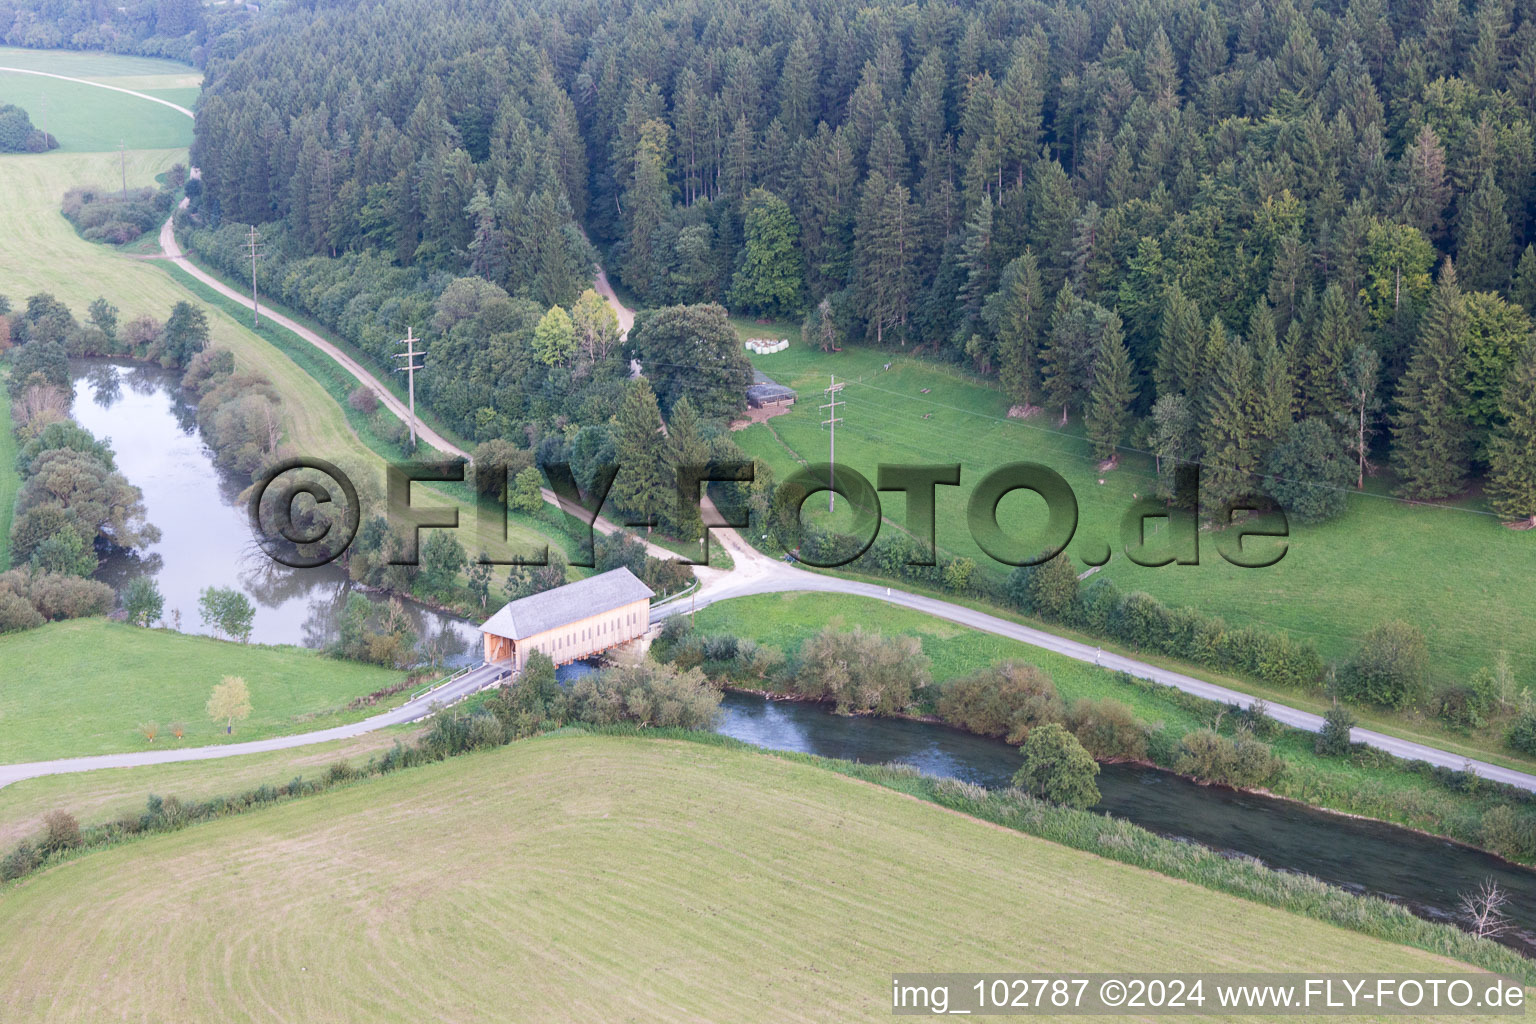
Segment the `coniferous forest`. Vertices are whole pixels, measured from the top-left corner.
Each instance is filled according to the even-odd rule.
[[[1513,520],[1536,516],[1531,309],[1536,306],[1536,6],[1494,0],[1019,2],[880,4],[796,0],[762,3],[388,0],[371,6],[324,3],[240,23],[205,42],[207,82],[192,155],[204,182],[193,213],[194,246],[233,273],[248,223],[271,243],[263,271],[279,295],[382,358],[405,323],[428,324],[454,355],[453,376],[425,374],[426,401],[474,438],[516,437],[594,402],[615,408],[625,353],[542,358],[533,331],[550,306],[574,307],[595,255],[642,305],[722,303],[736,313],[806,319],[813,335],[912,350],[971,367],[1053,420],[1077,417],[1104,458],[1125,443],[1155,451],[1165,467],[1201,460],[1206,491],[1219,500],[1262,478],[1306,482],[1284,497],[1305,517],[1321,518],[1373,467],[1390,466],[1400,495],[1443,500],[1483,484],[1496,509]]]

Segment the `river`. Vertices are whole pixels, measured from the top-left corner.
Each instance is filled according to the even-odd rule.
[[[268,558],[255,544],[239,492],[249,483],[217,469],[198,432],[193,409],[180,399],[179,373],[148,365],[105,360],[72,360],[76,396],[70,414],[80,424],[111,443],[119,471],[142,491],[149,521],[161,529],[162,539],[141,553],[115,552],[104,560],[97,577],[117,589],[137,574],[152,576],[165,599],[164,617],[183,632],[212,633],[198,615],[199,593],[208,586],[234,587],[249,596],[256,609],[251,642],[323,647],[334,638],[336,616],[356,587],[338,564],[303,570],[286,567]],[[435,644],[444,664],[467,664],[478,651],[478,634],[472,625],[407,600],[404,605],[422,641]],[[368,592],[370,601],[387,599]]]
[[[1536,873],[1469,847],[1376,821],[1328,813],[1298,803],[1197,784],[1165,771],[1126,764],[1103,764],[1098,781],[1103,800],[1093,809],[1124,818],[1161,835],[1198,842],[1220,851],[1251,856],[1273,868],[1304,873],[1349,890],[1379,896],[1402,905],[1423,917],[1444,921],[1453,917],[1459,896],[1491,877],[1511,894],[1513,929],[1502,941],[1526,955],[1536,957]],[[907,720],[835,715],[818,703],[768,700],[751,694],[726,693],[716,731],[756,746],[868,763],[900,762],[937,776],[951,776],[992,788],[1006,787],[1022,761],[1015,747],[945,726]]]
[[[257,609],[252,641],[322,647],[333,637],[335,615],[355,587],[338,565],[299,570],[275,564],[255,546],[239,495],[244,483],[218,471],[198,435],[192,409],[180,400],[177,374],[150,366],[92,359],[73,363],[77,395],[71,415],[98,436],[110,438],[120,471],[143,491],[149,521],[161,528],[162,539],[140,555],[115,554],[105,560],[98,576],[116,588],[136,574],[152,575],[165,598],[166,617],[179,610],[181,631],[208,632],[196,614],[199,591],[208,586],[233,586],[250,596]],[[1295,803],[1194,784],[1169,773],[1127,765],[1105,765],[1098,783],[1104,798],[1097,809],[1130,820],[1154,832],[1257,858],[1272,867],[1309,874],[1353,891],[1383,896],[1433,920],[1451,918],[1459,895],[1491,877],[1512,893],[1517,930],[1504,938],[1508,944],[1536,957],[1536,874],[1467,847],[1386,824],[1320,812]],[[1021,760],[1014,747],[942,726],[914,721],[837,716],[816,704],[777,701],[735,693],[725,695],[718,731],[757,746],[871,763],[904,762],[933,775],[956,777],[992,788],[1006,786]],[[448,664],[464,664],[476,658],[478,634],[472,624],[406,601],[420,637],[436,639]],[[589,668],[579,664],[562,667],[561,679],[573,678]]]

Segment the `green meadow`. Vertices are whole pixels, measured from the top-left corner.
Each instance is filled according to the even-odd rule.
[[[321,729],[365,718],[402,701],[410,694],[401,692],[374,707],[346,710],[349,700],[403,683],[405,673],[326,657],[304,648],[243,644],[162,630],[151,630],[95,618],[50,623],[36,629],[0,636],[0,665],[6,666],[4,686],[0,686],[0,764],[67,757],[241,741]],[[247,681],[252,711],[229,735],[207,715],[205,706],[211,690],[226,675],[240,676]],[[139,730],[147,722],[160,726],[153,744]],[[178,742],[171,734],[171,723],[185,725],[185,736]]]
[[[962,371],[891,351],[852,347],[826,354],[800,344],[797,329],[737,320],[740,333],[792,338],[790,350],[751,358],[756,367],[799,392],[791,410],[733,435],[746,451],[771,463],[780,479],[802,462],[826,462],[829,440],[820,407],[831,374],[845,382],[836,439],[837,461],[874,480],[880,463],[961,463],[961,486],[937,488],[938,546],[954,556],[968,556],[999,577],[1009,570],[979,550],[966,527],[966,504],[976,483],[997,466],[1019,461],[1043,462],[1069,481],[1079,506],[1079,526],[1068,551],[1078,566],[1110,545],[1116,554],[1102,572],[1124,592],[1143,590],[1164,601],[1223,616],[1232,625],[1259,625],[1313,641],[1326,658],[1347,657],[1364,631],[1384,620],[1402,618],[1425,630],[1436,669],[1443,678],[1459,677],[1491,662],[1497,649],[1508,649],[1522,679],[1536,683],[1536,637],[1528,588],[1536,570],[1536,536],[1506,529],[1477,502],[1440,506],[1413,505],[1392,498],[1388,479],[1369,479],[1366,493],[1352,495],[1345,516],[1321,525],[1292,524],[1285,557],[1273,567],[1246,570],[1225,562],[1210,531],[1201,534],[1200,565],[1145,568],[1129,562],[1119,541],[1121,520],[1135,502],[1153,491],[1156,470],[1149,456],[1124,454],[1118,467],[1102,473],[1076,419],[1062,428],[1056,415],[1044,412],[1024,421],[1008,418],[1008,400],[995,386]],[[999,521],[1010,536],[1037,536],[1044,522],[1044,501],[1019,491],[999,505]],[[902,497],[892,492],[881,496],[887,530],[906,522]],[[833,521],[847,527],[853,518],[841,508]]]

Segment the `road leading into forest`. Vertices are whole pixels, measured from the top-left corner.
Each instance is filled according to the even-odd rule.
[[[408,405],[390,391],[367,369],[332,342],[288,317],[263,308],[261,316],[287,330],[327,355],[361,384],[375,392],[381,403],[403,423],[410,423],[411,417]],[[185,256],[174,236],[174,218],[169,218],[162,226],[159,236],[161,256],[221,295],[249,309],[255,308],[250,296],[234,289],[203,270]],[[470,454],[421,421],[418,416],[415,430],[421,440],[443,453],[472,461]],[[624,307],[608,285],[602,270],[598,267],[597,275],[602,293],[614,307],[623,331],[627,332],[634,319],[633,313]],[[668,549],[646,542],[648,552],[657,557],[674,558],[679,556]],[[602,516],[593,524],[604,533],[615,533],[621,528]],[[553,491],[545,488],[541,492],[548,503],[561,507]]]

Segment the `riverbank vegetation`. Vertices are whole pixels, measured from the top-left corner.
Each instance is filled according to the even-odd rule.
[[[349,707],[353,699],[391,688],[407,677],[404,673],[325,657],[304,648],[235,643],[160,629],[144,629],[95,617],[48,623],[35,629],[0,636],[0,662],[17,667],[0,690],[0,713],[7,725],[0,737],[0,763],[144,750],[148,745],[138,726],[157,722],[162,728],[154,746],[196,746],[228,740],[203,712],[210,690],[224,675],[241,676],[249,682],[252,713],[242,725],[242,740],[324,728],[364,718],[406,698],[403,692],[372,706]],[[167,726],[178,721],[187,725],[180,739],[169,734]],[[61,694],[67,695],[68,714],[61,712]]]
[[[300,836],[319,826],[368,839],[363,865],[405,884],[427,865],[452,860],[472,878],[512,862],[522,878],[581,866],[553,889],[558,912],[579,921],[598,892],[584,883],[620,852],[606,837],[622,837],[624,862],[657,885],[602,890],[604,932],[571,939],[588,957],[605,942],[626,949],[625,923],[650,918],[654,895],[682,870],[697,878],[731,878],[733,895],[702,926],[724,913],[726,931],[703,940],[693,931],[676,941],[696,950],[702,941],[731,963],[748,956],[759,970],[780,955],[770,943],[738,944],[740,923],[794,915],[797,959],[813,950],[834,984],[869,973],[867,952],[845,953],[847,932],[930,936],[934,958],[973,946],[977,957],[1078,943],[1087,968],[1123,966],[1150,929],[1201,944],[1201,963],[1239,969],[1301,969],[1301,957],[1327,956],[1372,970],[1408,969],[1420,956],[1392,942],[1532,981],[1530,965],[1513,952],[1450,927],[1417,919],[1401,907],[1153,835],[1131,824],[1044,803],[1021,794],[926,777],[901,766],[858,765],[795,754],[771,755],[716,736],[672,730],[568,730],[445,762],[426,739],[413,769],[392,751],[359,767],[344,763],[306,777],[195,802],[159,797],[108,826],[83,826],[59,816],[7,864],[16,871],[29,859],[56,869],[16,885],[4,903],[17,928],[38,917],[53,900],[97,899],[104,921],[142,920],[104,895],[88,892],[95,879],[145,876],[122,890],[153,901],[173,859],[180,901],[202,901],[205,877],[189,865],[222,863],[222,844],[244,843],[255,832]],[[312,916],[301,899],[273,901],[273,892],[328,891],[331,859],[292,866],[245,860],[246,885],[217,897],[242,904],[218,919],[250,923],[279,901],[289,925],[323,934],[335,922],[336,906]],[[566,837],[557,843],[491,843],[480,838],[513,806],[523,827]],[[740,850],[750,864],[771,863],[775,884],[759,887],[718,866]],[[154,962],[134,966],[138,976],[179,969],[175,944],[139,942]],[[865,849],[886,851],[878,882],[857,868]],[[402,971],[434,955],[419,944],[399,949]],[[624,800],[605,797],[599,779],[626,778]],[[69,862],[111,860],[113,870],[78,873]],[[420,828],[411,807],[436,806],[431,829]],[[880,890],[848,904],[848,881]],[[859,923],[865,906],[880,906],[883,926]],[[965,873],[944,870],[958,848],[967,852]],[[719,1013],[743,1020],[744,1005],[729,1003]],[[310,958],[305,963],[335,979],[347,977]],[[673,941],[652,929],[644,948]],[[708,792],[693,785],[698,771],[714,780]],[[1067,909],[1092,897],[1093,916]],[[545,989],[519,978],[523,998]],[[498,901],[481,899],[482,913],[500,914]],[[463,949],[460,938],[448,934],[443,949]],[[492,935],[521,935],[525,930],[492,929]],[[781,900],[783,890],[799,894],[791,906]],[[152,1001],[157,985],[136,990]],[[548,991],[565,991],[562,977]]]
[[[1457,839],[1527,863],[1536,858],[1536,798],[1526,791],[1493,783],[1471,774],[1402,760],[1360,744],[1339,746],[1333,754],[1320,752],[1318,736],[1279,726],[1262,709],[1243,711],[1002,638],[866,599],[817,593],[737,598],[699,611],[693,632],[680,617],[669,621],[652,652],[682,667],[701,666],[709,676],[744,688],[821,698],[823,683],[812,655],[823,646],[847,646],[854,624],[880,622],[879,631],[863,629],[864,644],[877,648],[888,638],[920,648],[899,713],[935,716],[958,727],[1018,744],[1039,724],[1062,723],[1098,759],[1145,761],[1211,782],[1259,787],[1312,805],[1389,821]],[[872,714],[879,701],[867,701],[844,710]],[[802,664],[811,668],[802,681]]]

